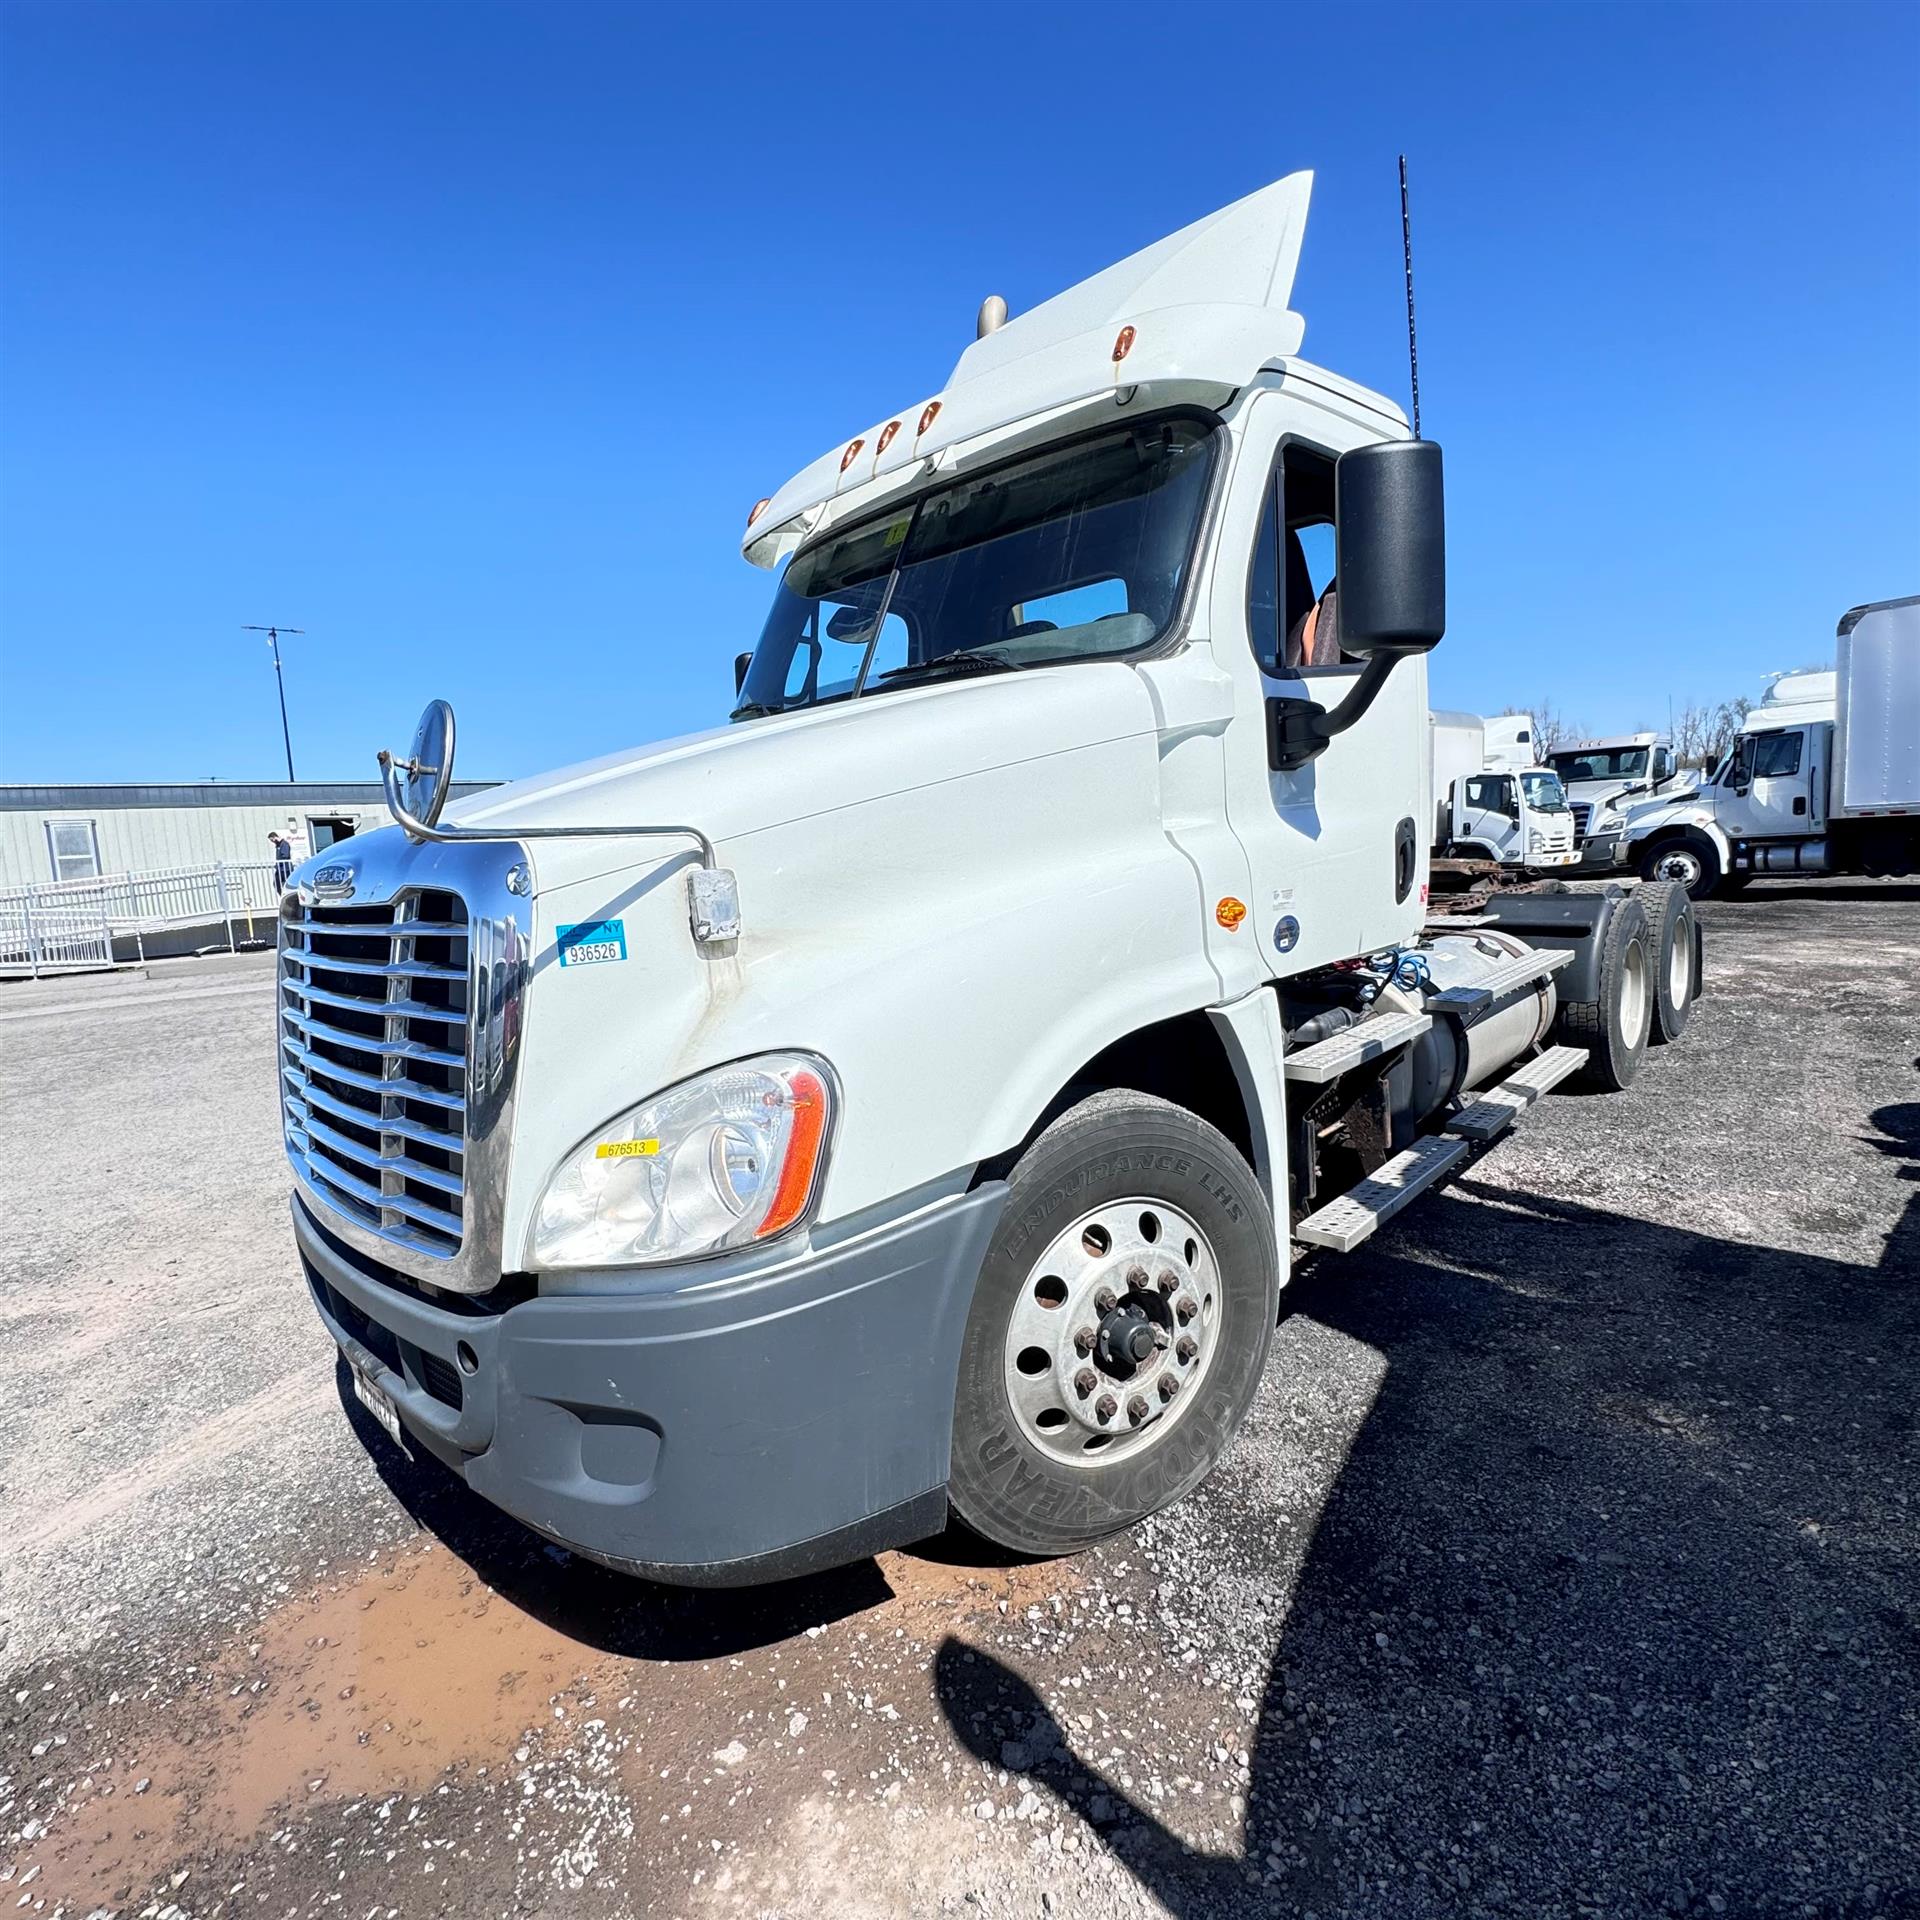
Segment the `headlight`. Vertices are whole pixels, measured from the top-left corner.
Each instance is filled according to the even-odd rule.
[[[1546,843],[1546,836],[1538,829],[1529,828],[1527,836],[1527,848],[1530,852],[1542,850]]]
[[[576,1148],[556,1171],[542,1197],[533,1230],[532,1262],[541,1269],[640,1264],[691,1258],[771,1238],[805,1218],[818,1192],[833,1116],[832,1078],[824,1064],[801,1055],[767,1055],[702,1074],[631,1109]]]

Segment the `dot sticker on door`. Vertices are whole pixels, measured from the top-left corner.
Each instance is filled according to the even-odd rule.
[[[622,919],[604,919],[558,926],[555,934],[562,968],[624,961],[628,958]]]

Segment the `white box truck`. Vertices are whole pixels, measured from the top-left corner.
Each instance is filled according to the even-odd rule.
[[[1310,187],[1290,176],[1002,325],[993,302],[945,387],[850,434],[751,511],[746,557],[779,573],[728,724],[443,804],[454,757],[451,713],[435,702],[403,759],[382,754],[392,824],[320,853],[297,870],[280,919],[279,1063],[294,1231],[307,1282],[356,1396],[385,1428],[545,1535],[617,1567],[687,1584],[751,1581],[851,1559],[962,1522],[1015,1551],[1060,1554],[1119,1531],[1195,1486],[1226,1450],[1252,1399],[1297,1253],[1354,1247],[1411,1197],[1469,1162],[1569,1072],[1618,1087],[1686,1017],[1698,952],[1680,889],[1511,892],[1459,928],[1431,917],[1425,655],[1445,626],[1441,459],[1388,400],[1300,357],[1304,322],[1288,306]],[[1288,638],[1317,606],[1327,649],[1303,666]],[[1307,564],[1312,528],[1331,532],[1339,594]]]
[[[1446,860],[1490,861],[1513,872],[1553,872],[1580,864],[1574,815],[1553,769],[1532,765],[1524,718],[1517,733],[1510,715],[1490,722],[1472,714],[1436,712],[1429,715],[1434,805],[1433,853]]]
[[[1631,805],[1623,825],[1619,858],[1646,877],[1682,884],[1696,899],[1765,874],[1840,873],[1903,877],[1920,872],[1920,595],[1852,608],[1838,623],[1835,669],[1782,676],[1748,715],[1736,743],[1717,769],[1695,785]]]

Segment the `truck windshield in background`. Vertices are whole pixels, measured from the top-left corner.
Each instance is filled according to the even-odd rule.
[[[1637,779],[1646,777],[1650,762],[1650,749],[1644,745],[1611,749],[1571,750],[1556,752],[1549,756],[1548,763],[1564,781],[1579,782],[1619,778]]]
[[[1176,617],[1195,547],[1219,432],[1209,417],[1183,415],[1133,423],[1019,459],[927,493],[883,516],[831,534],[797,554],[783,577],[747,673],[733,718],[750,718],[955,675],[1130,654],[1159,641]]]
[[[1527,804],[1533,810],[1545,812],[1567,811],[1568,803],[1559,777],[1552,772],[1528,771],[1519,775]]]

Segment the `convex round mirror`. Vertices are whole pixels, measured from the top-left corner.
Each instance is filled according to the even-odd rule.
[[[435,825],[445,804],[452,780],[455,746],[455,717],[449,702],[435,698],[424,709],[413,736],[408,765],[398,769],[400,794],[409,813],[426,826]]]

